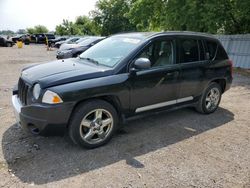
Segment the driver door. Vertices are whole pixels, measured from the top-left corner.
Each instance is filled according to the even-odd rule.
[[[152,42],[144,48],[134,60],[134,61],[139,58],[148,58],[151,62],[151,68],[144,70],[138,70],[135,75],[130,77],[129,80],[131,86],[130,101],[130,108],[137,113],[145,111],[163,107],[175,104],[179,93],[180,83],[179,79],[180,69],[178,64],[176,64],[176,59],[175,40],[166,38],[161,38],[163,39],[158,39]]]

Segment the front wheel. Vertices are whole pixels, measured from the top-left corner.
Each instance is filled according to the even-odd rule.
[[[221,99],[222,91],[221,86],[218,84],[214,82],[213,82],[211,83],[210,83],[206,90],[203,93],[196,107],[196,110],[201,113],[208,114],[213,113],[218,107]]]
[[[107,143],[111,138],[117,128],[118,120],[117,112],[112,105],[104,101],[100,100],[92,100],[87,102],[86,102],[77,107],[77,108],[73,114],[72,119],[69,126],[69,135],[71,139],[74,143],[86,148],[93,148],[98,147]]]

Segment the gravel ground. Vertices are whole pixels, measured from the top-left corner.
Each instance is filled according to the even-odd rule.
[[[12,48],[0,48],[0,136],[1,140],[0,149],[0,187],[27,187],[31,186],[52,187],[112,187],[116,188],[123,187],[230,187],[237,187],[250,188],[250,182],[250,78],[235,74],[232,88],[223,95],[220,107],[213,115],[202,115],[188,108],[175,111],[162,113],[129,122],[127,126],[114,137],[109,144],[103,147],[91,150],[82,149],[72,144],[67,137],[43,137],[29,135],[16,126],[10,100],[12,86],[16,83],[22,68],[28,64],[47,61],[55,59],[55,51],[46,51],[45,46],[31,45],[22,49]]]

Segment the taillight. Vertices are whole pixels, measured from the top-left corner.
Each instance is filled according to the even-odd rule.
[[[233,61],[231,60],[229,60],[230,68],[231,77],[232,77],[233,71]]]

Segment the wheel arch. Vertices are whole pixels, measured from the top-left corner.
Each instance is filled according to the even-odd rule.
[[[110,104],[114,107],[117,113],[119,121],[123,120],[122,119],[122,114],[123,114],[121,109],[121,105],[120,101],[118,97],[114,95],[102,95],[104,96],[100,96],[91,98],[84,99],[80,101],[77,102],[74,106],[71,112],[69,120],[67,124],[67,129],[69,125],[69,121],[70,122],[73,115],[73,114],[78,107],[84,103],[92,100],[102,100],[109,103]]]
[[[222,90],[222,93],[224,93],[226,86],[226,79],[224,78],[218,78],[220,79],[215,79],[209,82],[209,84],[213,82],[214,82],[220,85]]]

